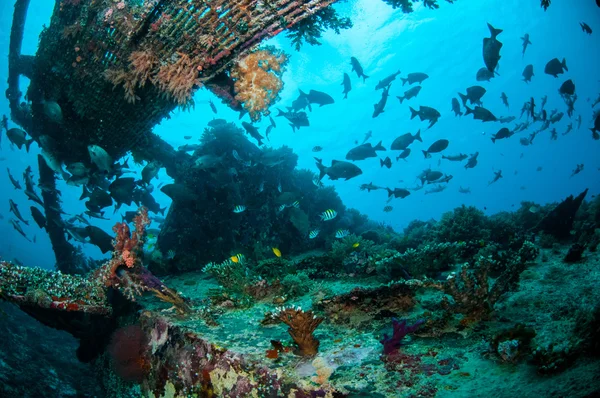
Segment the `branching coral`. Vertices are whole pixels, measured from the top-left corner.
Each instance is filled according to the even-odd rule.
[[[298,347],[297,354],[304,357],[316,355],[320,344],[319,340],[314,337],[313,332],[325,318],[315,316],[312,311],[305,312],[299,307],[295,308],[291,307],[289,308],[282,308],[272,315],[274,318],[279,320],[289,326],[288,332]]]
[[[407,320],[404,319],[400,321],[393,317],[392,322],[393,332],[391,337],[384,333],[383,338],[380,342],[383,346],[383,354],[388,355],[398,350],[402,344],[402,340],[403,340],[405,336],[416,331],[426,320],[417,320],[414,324],[410,325],[407,324]]]
[[[452,303],[444,296],[443,305],[451,312],[464,314],[467,320],[479,320],[488,317],[497,302],[503,294],[515,287],[519,280],[520,275],[527,265],[537,257],[539,250],[530,242],[525,242],[520,250],[516,253],[511,253],[503,258],[504,270],[491,287],[488,278],[490,268],[499,268],[496,260],[490,257],[480,257],[472,268],[467,262],[461,268],[459,272],[450,274],[445,283],[427,282],[427,286],[438,288],[454,299]]]
[[[189,312],[190,308],[185,301],[174,291],[170,289],[144,267],[141,260],[146,229],[150,222],[147,209],[142,206],[133,220],[136,229],[131,231],[126,222],[118,223],[112,229],[117,234],[113,242],[114,248],[111,260],[107,261],[96,273],[97,280],[107,287],[119,289],[129,299],[133,301],[145,291],[151,292],[159,299],[173,305],[179,314]]]
[[[288,57],[283,53],[273,48],[265,48],[251,53],[237,61],[231,71],[231,77],[236,80],[234,87],[236,94],[235,99],[243,103],[243,107],[248,111],[252,120],[258,120],[261,114],[269,115],[268,108],[277,98],[283,87],[281,76],[284,71]]]
[[[191,100],[195,88],[201,86],[201,82],[198,78],[200,64],[195,61],[184,53],[178,53],[179,58],[175,62],[161,66],[157,74],[153,77],[153,82],[166,96],[182,106],[187,105]]]

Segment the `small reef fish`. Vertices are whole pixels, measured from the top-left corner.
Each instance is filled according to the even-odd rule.
[[[245,261],[245,257],[243,254],[239,253],[235,255],[230,257],[229,259],[234,263],[238,263],[243,264]]]
[[[358,242],[355,243],[351,246],[354,248],[358,248],[360,245],[360,243]]]
[[[388,205],[389,206],[385,206],[383,209],[384,212],[388,213],[392,211],[393,209],[393,207]]]
[[[320,217],[322,221],[328,221],[332,220],[337,217],[337,213],[336,211],[332,209],[328,209],[321,214]]]
[[[335,238],[340,239],[347,237],[350,233],[349,230],[345,229],[339,229],[336,231]]]
[[[320,231],[319,229],[316,229],[309,232],[309,239],[313,239],[317,237],[319,235]]]
[[[233,210],[233,212],[237,214],[240,213],[244,212],[246,209],[247,208],[243,205],[236,205]]]
[[[282,256],[281,252],[278,248],[274,247],[273,246],[272,250],[276,257],[280,258]]]

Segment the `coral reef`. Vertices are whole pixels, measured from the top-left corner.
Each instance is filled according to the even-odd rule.
[[[315,316],[312,311],[303,311],[300,307],[296,308],[281,308],[271,316],[289,326],[288,332],[297,346],[297,355],[308,357],[317,355],[320,343],[313,335],[315,329],[320,325],[324,318]]]
[[[282,52],[272,47],[266,47],[261,49],[251,52],[238,60],[231,70],[231,76],[235,81],[234,87],[236,94],[235,99],[241,102],[245,110],[247,110],[252,120],[258,120],[261,114],[269,115],[269,106],[276,101],[283,87],[281,76],[284,72],[288,57]]]

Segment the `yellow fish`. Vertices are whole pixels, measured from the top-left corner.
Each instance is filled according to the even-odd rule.
[[[360,243],[356,242],[358,243],[355,243],[351,246],[354,248],[356,248],[360,246]]]
[[[239,259],[237,255],[230,257],[230,260],[235,263],[238,263],[239,261]]]
[[[277,256],[276,257],[280,258],[282,254],[281,255],[281,251],[278,248],[274,247],[272,249],[273,253]]]

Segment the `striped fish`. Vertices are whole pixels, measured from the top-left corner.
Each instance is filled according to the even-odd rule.
[[[233,212],[236,213],[241,213],[245,211],[246,209],[246,207],[242,205],[237,205],[236,207],[235,205]]]
[[[297,200],[291,204],[290,207],[299,208],[299,201]]]
[[[282,212],[286,207],[286,206],[287,205],[283,204],[279,206],[278,211],[278,212]]]
[[[230,260],[234,263],[238,263],[243,264],[245,260],[245,256],[242,254],[240,253],[230,257],[229,261]]]
[[[336,211],[332,209],[328,209],[321,214],[320,217],[322,221],[328,221],[332,220],[337,216],[337,212]]]
[[[335,238],[340,239],[347,237],[350,233],[349,230],[345,229],[339,229],[336,231]]]
[[[316,229],[309,232],[309,238],[312,239],[316,238],[319,235],[320,231],[319,229]]]

